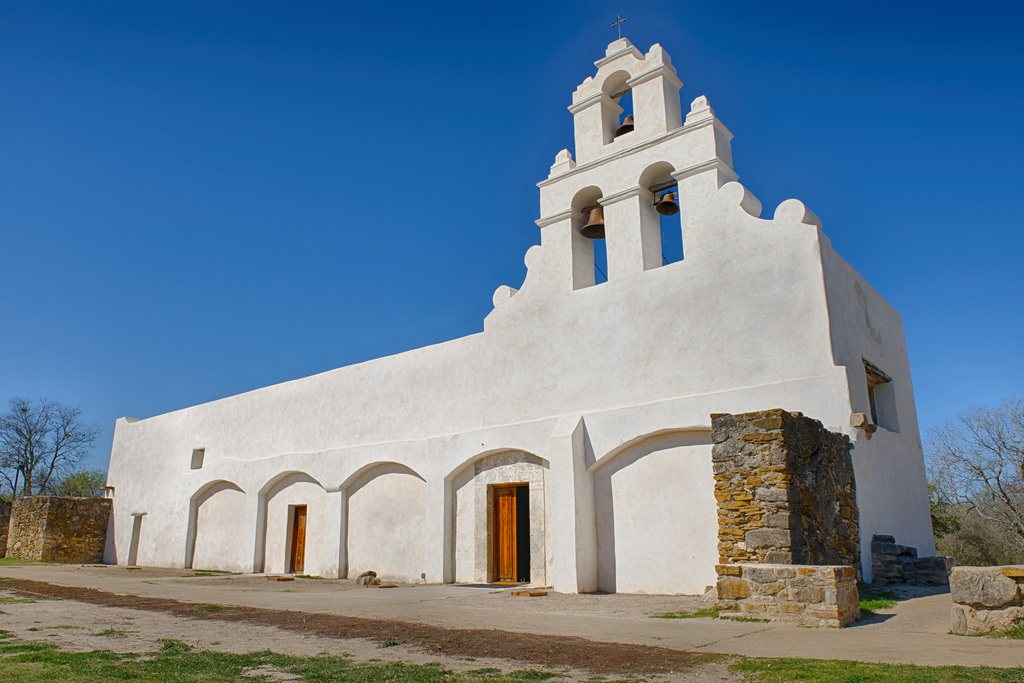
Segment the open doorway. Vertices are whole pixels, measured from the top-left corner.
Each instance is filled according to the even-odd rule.
[[[491,529],[490,558],[490,581],[497,583],[528,583],[530,579],[530,531],[529,484],[524,484],[492,485]]]

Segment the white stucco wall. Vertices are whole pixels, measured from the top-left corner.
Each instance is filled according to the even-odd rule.
[[[367,475],[353,486],[348,499],[348,570],[349,576],[356,577],[368,570],[375,571],[382,580],[405,580],[417,578],[427,569],[424,563],[424,543],[428,509],[426,482],[401,466],[385,466]]]
[[[713,575],[715,519],[708,442],[669,444],[626,465],[630,450],[677,432],[708,433],[711,413],[783,408],[802,412],[853,438],[864,533],[891,533],[925,553],[932,547],[913,397],[900,318],[830,248],[815,214],[793,199],[766,213],[732,171],[731,135],[702,96],[694,99],[684,120],[675,99],[679,83],[667,55],[656,45],[646,55],[617,40],[574,96],[577,146],[589,146],[577,165],[568,151],[560,152],[540,189],[540,244],[526,252],[527,276],[520,288],[498,287],[482,333],[141,420],[117,421],[108,482],[114,489],[114,519],[108,556],[126,562],[134,515],[145,514],[137,551],[140,564],[175,566],[208,558],[216,537],[238,536],[223,561],[257,571],[286,571],[289,505],[308,505],[305,573],[335,576],[373,569],[390,578],[429,582],[487,580],[486,489],[495,482],[530,484],[532,578],[566,591],[594,590],[614,576],[615,590],[670,593],[702,590]],[[867,412],[862,357],[884,367],[895,379],[900,433],[877,433],[870,442],[851,426],[851,412]],[[685,260],[661,267],[651,183],[677,181]],[[634,91],[638,130],[608,144],[587,125],[602,124],[606,77],[625,72]],[[578,234],[589,201],[605,207],[609,281],[593,285],[593,244]],[[221,481],[245,493],[208,500],[196,509],[198,496]],[[688,522],[670,530],[654,508]],[[637,503],[635,490],[655,496],[657,507]],[[203,467],[191,469],[191,453],[205,448]],[[529,462],[503,462],[508,453],[528,454]]]
[[[689,433],[682,432],[653,437],[625,450],[595,472],[595,491],[598,534],[598,587],[605,592],[672,594],[698,594],[717,581],[714,566],[717,561],[717,520],[711,457],[710,432]]]

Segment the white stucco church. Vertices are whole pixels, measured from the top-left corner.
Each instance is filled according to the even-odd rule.
[[[113,533],[108,535],[108,562],[351,578],[372,569],[385,579],[421,582],[525,581],[567,592],[697,593],[715,582],[718,557],[710,415],[778,408],[801,412],[852,438],[865,573],[869,574],[871,534],[891,534],[926,555],[934,553],[920,440],[901,317],[832,249],[817,217],[795,198],[768,212],[737,179],[730,148],[732,135],[702,96],[681,108],[677,72],[660,44],[644,54],[623,37],[613,42],[572,96],[576,152],[560,151],[540,187],[540,243],[526,252],[527,276],[519,289],[501,285],[478,334],[141,420],[121,418],[115,428],[108,482],[114,501]],[[661,242],[681,236],[686,258],[666,263]],[[656,208],[666,192],[676,193],[678,214],[670,201]]]

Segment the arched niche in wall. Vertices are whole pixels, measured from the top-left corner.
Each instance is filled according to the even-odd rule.
[[[495,580],[495,494],[516,488],[517,499],[516,512],[519,531],[517,538],[520,544],[517,553],[527,555],[528,559],[520,557],[531,583],[546,583],[549,568],[548,541],[548,461],[526,451],[509,449],[478,455],[453,472],[448,478],[452,500],[452,521],[453,537],[450,549],[453,566],[452,578],[458,583],[482,583]]]
[[[428,504],[426,482],[419,474],[407,466],[392,462],[381,462],[364,469],[344,488],[347,493],[347,567],[342,570],[352,579],[369,570],[375,571],[384,580],[417,582],[425,572]]]
[[[249,572],[252,568],[247,552],[250,548],[244,527],[245,492],[235,483],[223,479],[205,484],[190,498],[189,515],[184,566],[188,568],[241,572]]]
[[[597,537],[598,588],[605,592],[668,594],[697,594],[716,581],[715,566],[717,559],[717,513],[711,455],[711,432],[706,430],[681,430],[659,433],[635,439],[618,450],[601,458],[593,467]]]
[[[257,544],[253,571],[271,573],[302,573],[322,576],[331,573],[329,569],[338,562],[331,559],[332,549],[337,549],[337,540],[327,538],[326,530],[328,526],[326,492],[322,484],[306,472],[290,471],[279,474],[261,488],[257,524]]]

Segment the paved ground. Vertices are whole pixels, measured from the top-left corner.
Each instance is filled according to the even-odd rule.
[[[167,598],[204,603],[289,610],[411,622],[456,628],[491,628],[555,636],[578,636],[599,641],[658,646],[696,652],[740,654],[749,656],[802,657],[919,664],[1014,667],[1024,666],[1024,642],[948,635],[950,603],[949,594],[921,590],[886,613],[847,629],[816,629],[769,623],[742,623],[709,619],[654,619],[651,615],[679,611],[694,611],[702,606],[696,596],[565,595],[552,593],[543,597],[514,597],[508,592],[475,587],[406,585],[386,589],[357,587],[352,581],[303,579],[278,583],[254,575],[190,576],[183,570],[77,566],[0,567],[0,577],[24,578],[62,585],[88,587],[121,594]]]

